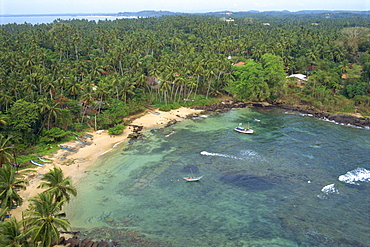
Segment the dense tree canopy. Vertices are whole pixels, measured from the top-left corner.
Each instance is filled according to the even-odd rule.
[[[370,72],[369,39],[370,21],[367,17],[323,18],[304,18],[258,15],[242,16],[238,13],[231,22],[215,16],[187,15],[164,16],[157,18],[123,19],[101,21],[75,20],[57,20],[48,24],[9,24],[0,26],[0,130],[4,137],[13,136],[10,144],[19,152],[34,144],[59,141],[71,131],[77,131],[84,127],[103,128],[107,129],[121,124],[123,117],[141,111],[149,104],[173,106],[186,103],[182,99],[198,99],[202,94],[206,98],[227,94],[245,100],[291,101],[291,99],[304,98],[305,102],[311,101],[315,106],[336,110],[340,110],[337,106],[329,105],[338,101],[330,99],[340,94],[350,99],[363,99],[352,101],[364,115],[369,115],[368,106]],[[301,73],[310,77],[306,87],[287,87],[286,76],[294,73]],[[234,66],[241,61],[247,62],[245,66]]]
[[[19,154],[28,155],[36,145],[47,149],[51,143],[60,142],[72,132],[80,131],[85,128],[109,129],[111,134],[120,133],[124,127],[123,117],[143,111],[148,105],[155,105],[165,110],[184,105],[205,103],[210,98],[227,94],[237,99],[288,103],[303,102],[328,111],[349,111],[356,110],[366,116],[370,116],[370,19],[366,17],[325,18],[317,15],[303,17],[248,14],[243,16],[239,13],[226,19],[208,15],[181,15],[133,19],[118,19],[113,21],[57,20],[48,24],[9,24],[0,26],[0,203],[3,208],[1,214],[6,214],[12,206],[21,204],[22,200],[17,192],[25,188],[26,182],[19,178],[14,167],[18,167]],[[42,246],[49,246],[59,239],[59,230],[69,230],[70,225],[62,211],[63,203],[76,193],[69,177],[64,178],[60,169],[55,168],[45,175],[41,187],[47,187],[46,191],[31,199],[29,207],[24,213],[25,218],[20,223],[13,219],[0,225],[0,244],[11,246],[25,246],[29,243]],[[309,81],[299,81],[287,79],[288,74],[305,74]]]

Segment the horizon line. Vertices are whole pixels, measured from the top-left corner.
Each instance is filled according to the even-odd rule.
[[[65,15],[69,16],[78,15],[99,15],[103,14],[110,15],[116,15],[120,13],[136,13],[148,11],[157,12],[166,12],[186,14],[197,14],[216,13],[229,12],[233,13],[248,12],[257,12],[261,13],[266,12],[292,12],[290,13],[305,11],[321,11],[326,12],[324,11],[333,12],[365,12],[370,11],[370,10],[350,10],[340,9],[336,10],[318,9],[303,9],[301,10],[294,10],[296,11],[288,10],[262,10],[264,11],[258,10],[242,10],[234,11],[228,10],[210,11],[206,11],[186,12],[182,12],[166,10],[150,10],[130,11],[108,12],[93,12],[59,13],[45,13],[23,14],[0,14],[0,17],[21,16],[44,16]]]

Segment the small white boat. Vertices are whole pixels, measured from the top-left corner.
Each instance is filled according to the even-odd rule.
[[[184,177],[185,180],[190,182],[195,181],[199,181],[203,176],[198,177],[192,176],[190,177]]]
[[[42,167],[45,166],[45,165],[37,162],[33,160],[30,160],[31,163],[38,166]]]
[[[254,130],[250,129],[248,125],[248,128],[246,128],[242,127],[242,126],[241,122],[238,127],[234,128],[234,130],[240,133],[249,134],[253,134],[254,132]]]
[[[254,121],[259,122],[262,120],[254,118]]]

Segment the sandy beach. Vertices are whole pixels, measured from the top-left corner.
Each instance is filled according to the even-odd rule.
[[[107,130],[99,130],[88,134],[92,135],[92,137],[87,139],[84,144],[77,141],[78,140],[62,144],[65,147],[72,148],[76,151],[69,151],[61,149],[51,157],[44,157],[52,160],[52,163],[46,163],[45,167],[32,168],[37,171],[31,176],[27,176],[29,183],[26,190],[18,192],[24,201],[22,205],[11,212],[12,216],[20,220],[22,217],[22,211],[28,208],[28,199],[43,191],[45,189],[38,189],[42,176],[55,166],[60,167],[63,171],[65,177],[71,176],[73,183],[75,183],[84,176],[85,173],[98,157],[107,153],[113,149],[117,144],[125,142],[128,138],[129,134],[132,133],[133,128],[128,126],[121,135],[112,136],[107,133]],[[202,111],[183,107],[178,109],[169,111],[167,112],[155,110],[147,110],[146,112],[139,115],[130,117],[132,120],[131,125],[143,126],[143,130],[161,127],[165,126],[169,121],[174,120],[180,121],[187,117],[188,115],[201,112]]]

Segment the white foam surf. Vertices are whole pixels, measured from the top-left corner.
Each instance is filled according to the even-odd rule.
[[[343,175],[340,175],[338,179],[343,182],[356,185],[359,185],[359,182],[370,182],[370,170],[364,169],[366,168],[360,168],[360,167],[350,171]]]
[[[330,184],[325,186],[321,189],[322,192],[327,195],[332,194],[339,194],[339,193],[338,189],[335,188],[335,184]]]

